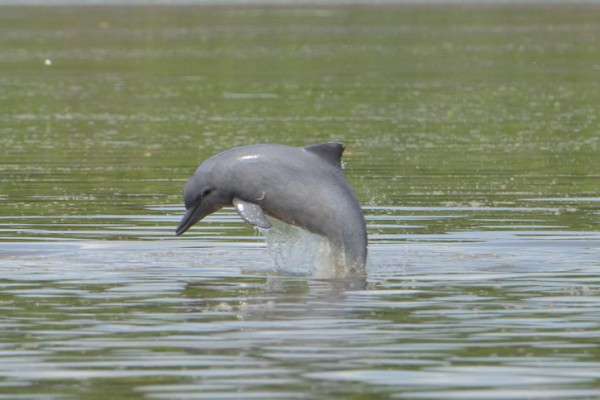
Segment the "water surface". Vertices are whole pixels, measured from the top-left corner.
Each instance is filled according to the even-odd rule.
[[[0,7],[0,399],[221,399],[369,398],[377,399],[596,399],[600,390],[600,197],[599,128],[600,74],[598,6],[553,6],[207,7]],[[203,158],[234,145],[267,142],[304,145],[333,140],[346,143],[345,170],[365,208],[370,238],[367,282],[357,287],[275,271],[262,237],[241,222],[232,209],[225,209],[177,239],[173,231],[182,213],[181,186]]]

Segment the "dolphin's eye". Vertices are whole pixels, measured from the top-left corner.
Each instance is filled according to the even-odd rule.
[[[193,201],[194,204],[200,204],[204,198],[210,194],[213,190],[212,188],[208,188],[210,189],[205,189],[202,193],[198,194]],[[189,207],[186,205],[187,208],[190,208],[194,205],[190,203]]]

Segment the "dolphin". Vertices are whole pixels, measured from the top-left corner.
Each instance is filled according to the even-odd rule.
[[[364,275],[367,253],[367,237],[365,219],[360,205],[351,187],[345,179],[341,164],[344,147],[341,143],[324,143],[301,148],[275,144],[259,144],[232,148],[205,160],[187,182],[184,189],[185,214],[176,230],[176,236],[181,235],[197,222],[225,206],[233,206],[244,221],[259,228],[268,229],[272,226],[267,216],[304,229],[327,238],[336,255],[335,276],[351,276]]]

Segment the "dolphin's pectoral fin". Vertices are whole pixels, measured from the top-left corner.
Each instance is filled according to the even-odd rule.
[[[259,205],[241,200],[237,198],[234,198],[233,203],[234,206],[242,218],[247,222],[260,228],[267,229],[271,228],[271,224],[266,217],[262,209]]]
[[[321,144],[306,146],[305,149],[306,150],[313,153],[317,155],[328,162],[333,165],[341,168],[341,158],[344,151],[344,146],[340,143],[325,143]]]

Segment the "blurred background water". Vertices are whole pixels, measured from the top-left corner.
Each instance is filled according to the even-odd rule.
[[[600,8],[594,5],[377,5],[319,6],[0,7],[0,399],[114,398],[189,399],[249,398],[430,399],[593,399],[600,397],[600,141],[598,111],[600,96]],[[346,173],[365,208],[370,238],[369,279],[362,288],[275,273],[263,240],[230,209],[214,215],[179,239],[173,233],[182,211],[181,187],[202,159],[231,146],[262,142],[304,145],[332,140],[344,141]]]

